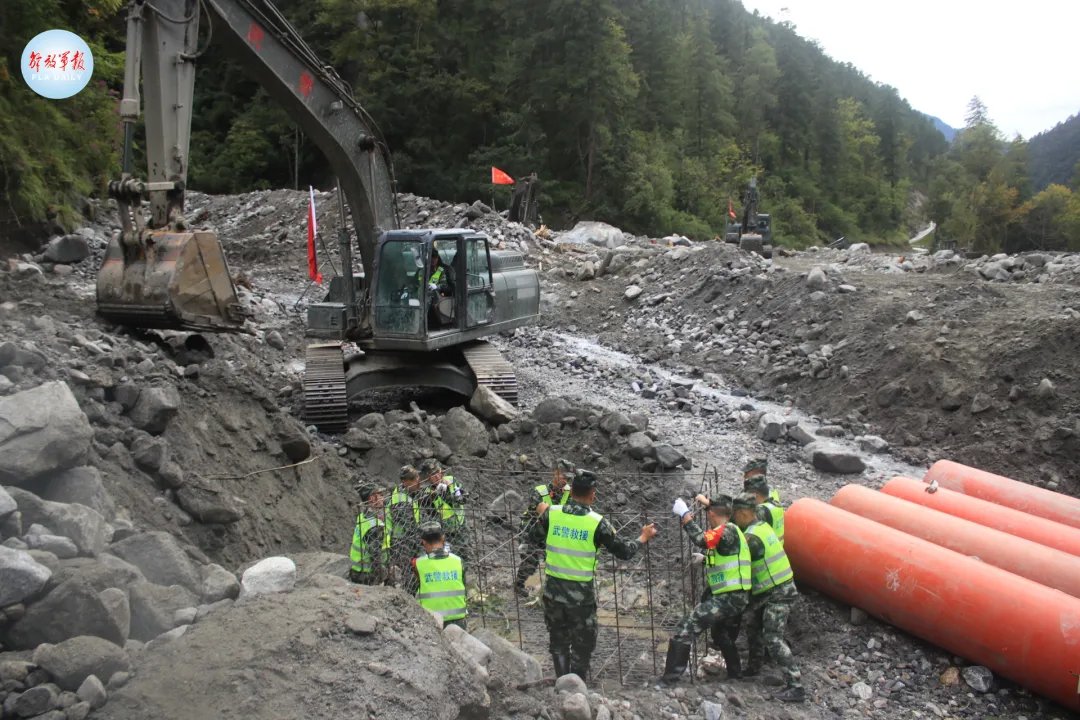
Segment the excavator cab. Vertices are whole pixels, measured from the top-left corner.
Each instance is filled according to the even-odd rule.
[[[110,242],[97,279],[97,310],[108,321],[140,327],[215,330],[232,330],[243,324],[246,314],[240,305],[227,262],[216,234],[209,232],[142,231],[139,242],[125,242],[125,236],[130,230],[116,235]]]

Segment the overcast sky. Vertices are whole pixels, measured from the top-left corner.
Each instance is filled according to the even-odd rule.
[[[963,0],[741,0],[746,8],[777,20],[793,22],[800,35],[815,40],[829,56],[841,62],[849,62],[874,80],[892,86],[917,110],[937,116],[953,127],[963,127],[966,104],[976,94],[987,105],[991,119],[1009,138],[1018,132],[1027,139],[1080,111],[1080,82],[1076,78],[1080,25],[1080,0],[1029,0],[1009,3]]]

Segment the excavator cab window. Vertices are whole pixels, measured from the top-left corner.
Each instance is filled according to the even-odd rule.
[[[426,275],[421,243],[412,241],[395,241],[382,243],[378,267],[379,279],[375,301],[375,323],[378,331],[392,334],[417,335],[421,332],[425,309],[424,304]]]
[[[468,237],[464,239],[466,256],[467,292],[466,325],[471,328],[491,321],[494,305],[494,294],[487,237]]]

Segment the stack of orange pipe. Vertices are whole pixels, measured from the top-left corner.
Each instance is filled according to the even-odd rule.
[[[880,493],[857,485],[840,489],[830,506],[809,498],[797,501],[786,513],[786,547],[800,584],[806,584],[1011,679],[1075,711],[1080,711],[1080,524],[1080,501],[1074,499],[942,460],[932,468],[925,482],[937,480],[940,487],[932,494],[924,482],[896,477]],[[984,498],[968,497],[950,487]]]

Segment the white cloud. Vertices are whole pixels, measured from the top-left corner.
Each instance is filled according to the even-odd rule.
[[[876,81],[893,86],[916,109],[937,116],[955,127],[962,127],[968,100],[977,94],[987,106],[992,120],[1009,137],[1018,132],[1027,139],[1080,111],[1080,83],[1075,81],[1077,33],[1080,26],[1080,3],[1073,0],[1029,0],[1025,3],[964,0],[906,0],[900,3],[877,0],[742,0],[746,8],[778,21],[791,21],[800,35],[817,41],[826,53],[840,62],[849,62]]]

